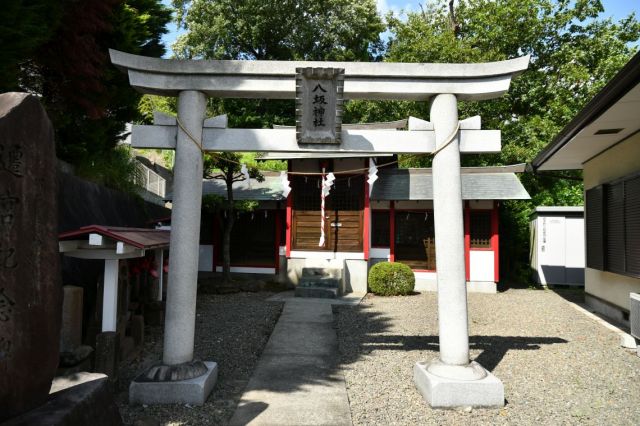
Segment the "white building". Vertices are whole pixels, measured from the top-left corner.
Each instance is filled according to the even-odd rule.
[[[537,171],[582,169],[585,193],[586,235],[586,258],[585,281],[586,302],[597,311],[624,324],[629,324],[630,292],[640,292],[640,54],[636,54],[626,66],[611,80],[533,161],[532,166]]]
[[[530,262],[535,282],[544,286],[551,285],[584,285],[584,268],[585,264],[584,251],[584,211],[582,206],[542,206],[537,208],[531,216],[530,227]]]

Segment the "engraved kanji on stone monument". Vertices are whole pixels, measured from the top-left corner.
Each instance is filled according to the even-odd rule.
[[[0,170],[6,171],[12,174],[17,177],[22,177],[24,174],[24,165],[22,148],[18,145],[6,147],[4,145],[0,145]]]
[[[340,144],[341,140],[341,130],[342,124],[343,102],[344,69],[336,68],[296,68],[296,134],[298,143]]]
[[[3,230],[9,231],[12,226],[14,222],[15,214],[15,208],[19,201],[19,198],[14,196],[7,190],[4,193],[0,192],[0,232]]]
[[[57,188],[55,146],[51,124],[37,97],[23,93],[0,93],[0,422],[46,403],[59,360],[58,352],[61,314],[62,290],[59,281],[57,230]]]

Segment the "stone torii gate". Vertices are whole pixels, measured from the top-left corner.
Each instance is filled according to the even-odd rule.
[[[425,399],[434,407],[495,407],[504,405],[504,392],[502,382],[475,362],[470,362],[464,251],[463,209],[461,193],[460,153],[500,152],[500,131],[480,129],[480,117],[459,121],[457,100],[483,100],[502,96],[508,89],[512,78],[528,67],[529,56],[499,62],[472,64],[351,63],[339,62],[170,60],[143,57],[110,50],[112,64],[128,73],[130,84],[141,93],[178,97],[178,118],[157,125],[133,127],[132,146],[143,148],[175,149],[174,184],[170,266],[170,282],[167,291],[163,365],[152,369],[144,380],[132,382],[130,395],[133,402],[180,402],[203,403],[214,385],[217,365],[211,362],[203,364],[193,361],[200,214],[202,191],[202,150],[243,152],[436,153],[433,161],[434,214],[438,292],[439,358],[430,362],[417,362],[414,368],[414,381]],[[429,122],[424,121],[414,130],[403,132],[379,130],[342,130],[341,144],[299,144],[296,138],[296,129],[233,129],[205,119],[206,97],[242,98],[296,99],[296,68],[331,68],[344,70],[343,99],[432,101]]]

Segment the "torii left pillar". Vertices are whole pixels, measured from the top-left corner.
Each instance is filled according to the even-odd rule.
[[[174,403],[204,404],[216,382],[218,367],[215,362],[202,362],[193,359],[195,331],[198,263],[203,171],[202,146],[202,135],[206,106],[206,95],[198,91],[180,91],[178,98],[178,128],[174,169],[174,196],[172,210],[169,267],[169,277],[167,291],[163,359],[163,365],[154,367],[132,382],[130,389],[130,402],[143,404]]]
[[[197,144],[201,143],[206,104],[206,95],[197,91],[184,91],[179,93],[178,104],[178,118],[189,134],[178,126],[174,169],[175,173],[173,182],[174,196],[172,208],[169,268],[169,285],[167,289],[167,303],[166,308],[163,362],[169,366],[193,361],[196,306],[198,259],[202,190],[203,163],[201,150]],[[197,141],[191,140],[189,135],[193,136]]]

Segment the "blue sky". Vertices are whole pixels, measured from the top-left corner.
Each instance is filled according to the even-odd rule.
[[[634,10],[640,19],[640,0],[601,0],[605,9],[604,17],[611,17],[615,20],[619,20],[629,15]],[[418,4],[428,2],[428,0],[421,2],[417,0],[376,0],[379,11],[384,14],[390,10],[398,13],[402,10],[409,11],[416,11],[421,9]],[[171,23],[169,26],[169,32],[162,37],[168,51],[166,57],[171,56],[170,47],[180,32],[176,28],[175,24]],[[171,0],[163,0],[163,4],[170,5]]]

